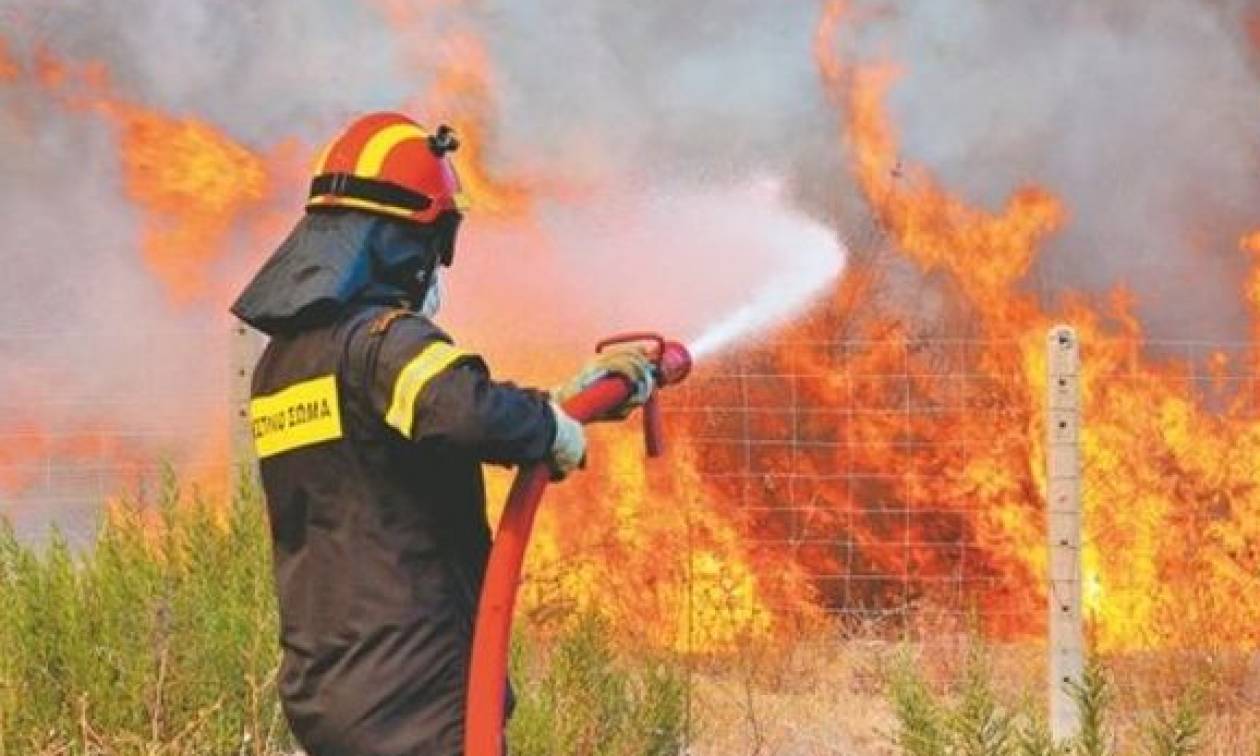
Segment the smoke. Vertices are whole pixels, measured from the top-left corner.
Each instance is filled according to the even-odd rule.
[[[196,433],[206,422],[189,398],[220,396],[225,384],[226,291],[242,284],[287,228],[278,222],[263,232],[238,224],[225,239],[212,292],[174,305],[138,251],[144,217],[125,194],[117,128],[97,113],[65,107],[32,74],[42,58],[101,63],[116,98],[175,117],[203,119],[258,154],[272,155],[286,145],[303,157],[356,113],[421,101],[441,65],[463,65],[458,46],[434,56],[456,34],[472,34],[486,45],[489,125],[486,155],[493,175],[543,176],[528,224],[472,216],[449,288],[451,326],[478,346],[507,349],[588,340],[611,328],[662,327],[690,336],[746,304],[773,273],[812,270],[783,208],[764,208],[749,187],[770,176],[801,211],[835,229],[841,247],[852,240],[863,210],[846,174],[837,117],[819,84],[810,50],[819,8],[814,4],[723,1],[409,3],[397,0],[350,3],[0,0],[0,39],[23,75],[0,83],[0,141],[8,147],[0,193],[5,274],[0,277],[1,433],[33,411],[51,429],[111,424],[134,436]],[[1067,286],[1101,290],[1122,281],[1137,293],[1140,312],[1157,337],[1237,337],[1245,317],[1236,289],[1245,261],[1235,247],[1260,205],[1260,177],[1255,169],[1260,102],[1240,6],[1202,1],[922,2],[871,9],[837,41],[851,56],[891,58],[905,68],[891,102],[908,158],[926,164],[972,201],[993,207],[1019,183],[1040,182],[1062,196],[1071,216],[1028,281],[1051,301]],[[303,189],[299,171],[278,173],[269,212],[295,217]],[[490,352],[491,362],[523,368],[527,379],[555,378],[553,367]]]
[[[979,204],[995,209],[1012,189],[1024,183],[1042,184],[1062,198],[1070,215],[1067,225],[1044,250],[1029,281],[1051,305],[1065,289],[1100,291],[1121,283],[1136,295],[1137,311],[1153,339],[1245,339],[1247,316],[1240,286],[1249,260],[1238,251],[1238,238],[1260,220],[1260,172],[1256,159],[1260,147],[1258,82],[1239,9],[1202,0],[1151,3],[1140,0],[974,2],[902,4],[895,13],[859,28],[853,46],[898,62],[904,70],[891,102],[907,156],[934,169],[947,186]]]
[[[712,181],[790,173],[796,159],[836,151],[834,132],[824,126],[833,117],[818,85],[809,46],[818,12],[812,4],[705,0],[685,4],[658,0],[629,4],[609,1],[582,3],[547,0],[527,5],[499,0],[485,10],[487,36],[502,75],[503,146],[510,153],[527,154],[542,150],[561,167],[574,144],[603,172],[632,182],[625,191],[640,191],[668,176]]]
[[[49,472],[47,465],[81,452],[90,467],[125,446],[141,458],[160,454],[181,462],[226,414],[227,292],[243,282],[286,229],[282,221],[262,233],[241,218],[226,235],[204,296],[174,302],[140,251],[150,216],[128,198],[120,125],[82,102],[101,95],[73,76],[40,78],[40,68],[99,66],[110,98],[175,119],[199,119],[264,158],[278,184],[263,210],[296,216],[303,186],[269,157],[286,147],[306,155],[356,113],[411,104],[434,82],[440,65],[463,66],[458,47],[434,56],[455,34],[471,34],[487,44],[490,89],[488,158],[496,175],[534,167],[552,183],[580,187],[566,196],[538,196],[534,223],[470,223],[451,291],[454,330],[494,350],[590,340],[613,328],[661,327],[691,334],[729,310],[767,273],[800,259],[758,227],[780,210],[740,206],[752,200],[741,188],[762,175],[791,179],[792,167],[813,150],[836,151],[831,135],[810,125],[834,118],[821,100],[808,52],[814,9],[774,10],[762,4],[693,4],[680,24],[678,9],[664,2],[640,6],[546,3],[528,10],[507,2],[462,6],[390,2],[336,3],[88,2],[0,0],[0,43],[20,75],[0,80],[0,139],[9,149],[0,194],[6,273],[0,280],[0,345],[6,358],[0,372],[0,463],[27,493],[0,501],[4,509],[109,493],[95,476],[67,486],[68,469]],[[554,377],[561,368],[491,351],[492,362],[535,371],[526,378]],[[452,117],[458,98],[442,114],[416,113],[424,120]],[[99,431],[86,448],[72,439]]]
[[[349,115],[368,109],[395,106],[423,82],[423,72],[400,76],[398,38],[372,6],[362,3],[293,3],[274,0],[252,3],[224,3],[207,0],[158,4],[141,0],[61,3],[48,0],[0,0],[0,16],[10,48],[25,58],[43,49],[66,59],[103,62],[120,96],[175,116],[197,116],[220,126],[247,144],[261,148],[293,135],[317,144],[341,127]]]

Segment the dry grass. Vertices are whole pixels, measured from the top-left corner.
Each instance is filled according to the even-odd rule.
[[[736,658],[698,663],[690,678],[695,724],[690,752],[699,756],[780,754],[787,756],[814,754],[891,754],[895,751],[884,734],[892,731],[894,720],[884,690],[882,666],[894,650],[888,643],[853,641],[839,643],[818,641],[795,644],[789,648],[758,647]]]
[[[878,756],[903,753],[893,745],[899,723],[889,698],[890,686],[899,664],[908,665],[929,690],[947,702],[956,700],[967,674],[969,650],[977,644],[967,633],[928,634],[912,643],[887,640],[877,630],[864,634],[848,629],[779,645],[747,644],[733,657],[692,661],[689,677],[693,716],[691,755]],[[1177,753],[1156,741],[1152,732],[1166,731],[1183,703],[1193,700],[1198,734],[1193,752],[1199,756],[1260,756],[1260,652],[1154,651],[1111,654],[1101,659],[1112,702],[1104,714],[1108,731],[1104,741],[1105,753],[1160,756]],[[1035,715],[1046,710],[1044,646],[1033,643],[988,644],[982,648],[995,701],[1013,711]],[[1023,753],[1014,748],[993,753]]]

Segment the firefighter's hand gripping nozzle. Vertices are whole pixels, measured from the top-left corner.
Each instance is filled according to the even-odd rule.
[[[465,725],[465,753],[469,756],[500,756],[503,752],[502,743],[508,654],[513,611],[524,555],[537,508],[550,476],[546,465],[538,465],[520,470],[510,492],[488,560],[476,622],[470,666]],[[693,357],[681,343],[667,340],[655,333],[637,332],[617,335],[599,342],[597,352],[617,344],[646,344],[654,366],[657,389],[679,383],[689,375]],[[631,381],[617,375],[609,375],[594,382],[562,404],[566,413],[581,423],[589,422],[624,404],[635,389]],[[663,450],[663,433],[657,396],[655,390],[643,406],[646,450],[649,457],[659,457]]]
[[[667,340],[658,334],[647,332],[630,332],[609,337],[599,342],[595,351],[600,352],[614,345],[635,344],[647,344],[655,369],[656,389],[679,383],[689,375],[692,365],[692,358],[688,350],[679,342]],[[643,416],[646,452],[648,456],[654,458],[662,455],[664,448],[663,430],[657,393],[653,392],[643,407]]]

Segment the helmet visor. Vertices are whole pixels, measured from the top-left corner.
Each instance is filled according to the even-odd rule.
[[[437,259],[441,266],[449,267],[453,264],[457,232],[463,215],[455,210],[449,210],[441,213],[435,220],[432,226],[434,234],[433,243]]]

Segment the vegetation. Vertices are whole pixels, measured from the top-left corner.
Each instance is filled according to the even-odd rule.
[[[0,529],[0,756],[43,754],[99,754],[184,756],[194,754],[272,756],[295,751],[276,698],[277,626],[265,519],[257,493],[244,485],[229,505],[197,493],[183,494],[172,476],[153,494],[112,506],[90,548],[77,553],[55,532],[48,543],[35,547],[19,542],[6,523]],[[510,734],[514,754],[677,754],[684,722],[684,685],[673,664],[615,654],[603,625],[596,618],[581,618],[545,641],[531,637],[513,650],[518,703]]]
[[[111,507],[90,547],[75,551],[56,533],[43,545],[21,544],[5,523],[0,527],[0,756],[69,754],[278,756],[295,752],[276,698],[277,630],[265,518],[257,492],[244,485],[228,503],[181,489],[171,476],[157,490]],[[993,673],[993,650],[978,642],[945,657],[959,659],[943,681],[906,650],[872,678],[863,671],[875,645],[829,643],[795,661],[757,654],[785,672],[777,684],[734,675],[738,660],[711,660],[708,672],[686,678],[677,656],[627,649],[599,616],[583,615],[557,625],[521,627],[511,660],[518,701],[509,734],[514,754],[680,754],[692,703],[701,713],[694,732],[723,745],[697,746],[696,753],[873,752],[857,728],[886,730],[893,749],[910,756],[1058,756],[1069,751],[1052,743],[1037,697],[1012,695],[994,682],[1010,683],[1013,675]],[[1132,707],[1118,700],[1107,670],[1094,663],[1074,693],[1084,726],[1069,753],[1090,756],[1191,756],[1219,743],[1221,720],[1206,720],[1205,694],[1195,687],[1167,706]],[[852,732],[819,731],[839,726],[855,728]],[[1240,724],[1230,727],[1252,742]]]
[[[270,754],[291,750],[274,690],[277,628],[265,530],[256,498],[243,492],[236,505],[226,507],[194,494],[183,501],[174,479],[168,477],[150,510],[133,501],[112,507],[90,549],[75,555],[58,533],[38,549],[19,543],[7,525],[0,535],[0,690],[0,755],[50,753],[191,754]]]
[[[1140,751],[1123,751],[1109,722],[1113,701],[1111,686],[1106,670],[1096,660],[1087,666],[1081,682],[1071,690],[1082,723],[1080,733],[1072,742],[1055,744],[1044,720],[1027,696],[1010,707],[994,689],[987,653],[981,644],[973,642],[961,674],[943,691],[935,691],[904,653],[894,666],[889,691],[897,725],[890,738],[905,756],[1114,756],[1131,753],[1147,756],[1192,756],[1200,751],[1202,723],[1198,692],[1190,691],[1168,711],[1149,719],[1139,727]]]
[[[535,639],[516,645],[512,673],[520,696],[508,734],[513,754],[601,754],[627,756],[678,754],[683,743],[687,688],[675,661],[638,656],[632,666],[620,660],[610,644],[611,632],[597,616],[583,617],[555,641],[546,644]]]

